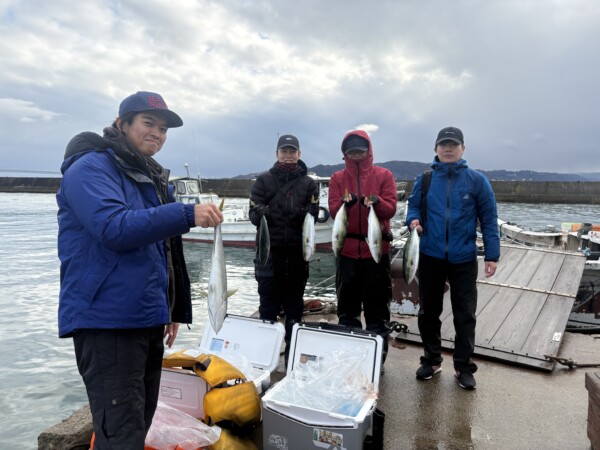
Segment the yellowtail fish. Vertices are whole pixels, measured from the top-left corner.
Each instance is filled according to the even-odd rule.
[[[309,261],[311,257],[315,252],[315,223],[313,215],[309,211],[305,217],[302,230],[303,256],[305,261]]]
[[[335,255],[337,258],[339,256],[343,248],[346,235],[347,231],[347,218],[346,203],[344,202],[341,207],[338,211],[335,218],[332,231],[332,248]]]
[[[415,226],[411,232],[404,246],[403,263],[402,269],[404,281],[408,284],[412,282],[416,275],[419,263],[419,255],[420,237]]]
[[[216,334],[220,331],[227,313],[227,278],[223,243],[220,223],[214,229],[213,248],[211,266],[208,285],[208,313],[211,325]],[[222,200],[220,208],[222,210],[223,204]]]
[[[267,263],[270,251],[270,237],[267,220],[264,214],[261,218],[259,227],[258,246],[258,259],[261,264],[264,265]]]
[[[372,256],[376,263],[380,263],[379,262],[381,258],[382,248],[382,232],[380,223],[376,214],[373,206],[370,206],[370,211],[368,217],[368,228],[366,240],[367,243]]]

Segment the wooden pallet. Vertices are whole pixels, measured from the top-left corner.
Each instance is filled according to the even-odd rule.
[[[482,260],[479,266],[477,319],[475,354],[516,364],[551,371],[555,363],[546,359],[544,355],[557,355],[577,292],[585,263],[585,257],[579,253],[502,244],[497,273],[491,278],[485,278]],[[444,295],[444,311],[442,315],[442,346],[449,351],[454,347],[454,330],[449,291]],[[410,320],[409,332],[398,335],[398,339],[421,343],[416,320]]]

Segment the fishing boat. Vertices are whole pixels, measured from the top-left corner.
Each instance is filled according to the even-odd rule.
[[[529,246],[552,248],[562,248],[567,235],[561,230],[557,230],[556,227],[549,225],[542,230],[533,230],[525,229],[513,223],[498,219],[498,228],[500,236],[503,240]]]
[[[224,246],[255,247],[256,226],[252,224],[249,218],[249,201],[245,199],[225,199],[223,212],[224,220],[221,227],[223,242]],[[325,223],[315,223],[315,239],[317,249],[331,249],[331,237],[333,221],[329,216],[328,207],[328,194],[329,178],[310,175],[318,185],[320,196],[320,217],[328,217]],[[187,204],[193,203],[197,204],[210,203],[219,204],[221,200],[216,193],[203,193],[198,180],[187,177],[175,179],[171,181],[175,188],[175,196],[177,201]],[[210,243],[214,240],[212,228],[193,227],[187,234],[183,235],[183,241]]]

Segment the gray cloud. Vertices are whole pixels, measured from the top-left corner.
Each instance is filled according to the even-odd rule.
[[[57,170],[67,141],[80,130],[100,131],[114,119],[120,100],[139,89],[161,92],[169,105],[184,118],[184,128],[170,130],[167,144],[157,158],[176,173],[183,173],[184,162],[207,178],[262,171],[273,163],[277,133],[297,133],[308,165],[340,163],[339,141],[348,129],[368,125],[374,143],[375,161],[402,160],[429,162],[433,156],[433,140],[439,128],[452,124],[464,129],[467,147],[465,157],[472,167],[486,169],[557,171],[600,171],[594,152],[598,96],[595,77],[600,65],[600,4],[593,0],[552,1],[534,0],[445,1],[441,0],[371,2],[343,0],[293,2],[247,1],[195,1],[173,3],[165,0],[54,2],[5,0],[0,6],[0,108],[3,169]]]

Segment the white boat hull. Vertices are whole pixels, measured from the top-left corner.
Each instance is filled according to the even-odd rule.
[[[222,237],[224,246],[251,247],[255,247],[256,227],[249,221],[240,221],[236,222],[226,222],[222,223],[221,228]],[[328,221],[322,224],[318,223],[315,226],[315,237],[316,247],[320,249],[326,249],[331,248],[332,227],[333,223],[330,218]],[[194,227],[188,233],[183,235],[183,240],[193,242],[212,243],[213,239],[213,228]]]
[[[562,248],[564,245],[565,233],[561,232],[543,231],[537,231],[527,230],[499,219],[498,220],[498,226],[500,237],[518,243],[531,246],[553,248]]]

